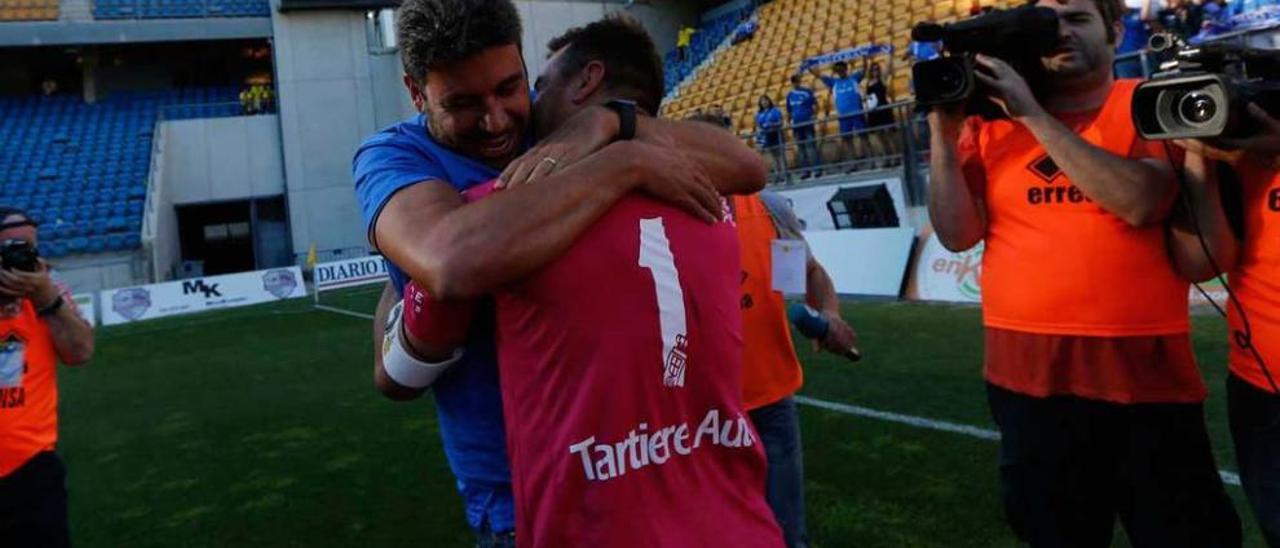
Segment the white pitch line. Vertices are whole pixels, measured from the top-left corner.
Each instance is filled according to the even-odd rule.
[[[318,304],[313,306],[317,309],[323,310],[339,314],[350,316],[363,319],[371,320],[375,319],[373,315],[355,312]]]
[[[884,411],[797,395],[794,399],[799,403],[835,412],[887,421],[927,429],[954,433],[991,441],[999,441],[1001,436],[998,431],[974,426]],[[1223,482],[1230,485],[1241,486],[1240,479],[1237,473],[1224,470],[1218,470]]]

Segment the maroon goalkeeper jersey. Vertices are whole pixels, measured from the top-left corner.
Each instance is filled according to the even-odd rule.
[[[761,444],[741,402],[742,332],[739,287],[741,272],[736,232],[728,221],[709,225],[670,206],[637,194],[624,198],[592,226],[564,254],[536,274],[496,295],[500,376],[516,503],[518,544],[525,547],[599,546],[674,547],[703,546],[781,546],[782,538],[764,498],[766,462]]]

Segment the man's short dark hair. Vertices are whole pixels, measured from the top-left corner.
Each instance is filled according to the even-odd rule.
[[[549,56],[567,48],[561,61],[562,74],[576,73],[592,61],[600,61],[605,65],[607,89],[635,102],[648,113],[656,115],[663,95],[663,66],[652,39],[640,23],[632,17],[615,13],[583,27],[574,28],[548,42]]]
[[[492,47],[522,44],[522,29],[519,14],[511,0],[405,0],[396,11],[396,25],[397,41],[404,70],[415,82],[424,83],[428,70],[441,64],[464,60]]]
[[[1099,14],[1101,15],[1106,32],[1107,38],[1109,44],[1114,44],[1117,39],[1116,31],[1114,26],[1115,22],[1121,20],[1127,10],[1127,8],[1123,0],[1092,0]],[[1030,0],[1029,3],[1034,5],[1040,3],[1041,0]],[[1065,0],[1055,0],[1065,5]]]

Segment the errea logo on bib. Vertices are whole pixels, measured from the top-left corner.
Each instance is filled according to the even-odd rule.
[[[596,437],[592,436],[569,446],[569,453],[578,455],[586,479],[590,481],[605,481],[623,476],[630,470],[637,470],[652,465],[663,465],[672,458],[690,455],[705,444],[734,448],[748,448],[755,444],[754,434],[746,418],[740,414],[735,418],[726,418],[722,423],[718,409],[710,409],[696,429],[692,430],[689,423],[667,426],[651,432],[647,423],[641,423],[620,441],[612,443],[597,443]]]
[[[1273,212],[1280,212],[1280,188],[1276,188],[1271,190],[1268,196],[1268,207]]]

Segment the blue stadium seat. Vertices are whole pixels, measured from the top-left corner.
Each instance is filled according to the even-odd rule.
[[[67,241],[67,249],[69,254],[84,253],[87,249],[89,245],[88,237],[78,236]]]
[[[106,248],[110,251],[119,251],[125,249],[125,236],[122,234],[116,233],[118,234],[111,234],[106,237]]]
[[[139,234],[135,233],[125,235],[125,245],[126,249],[133,249],[141,247],[141,238]]]

